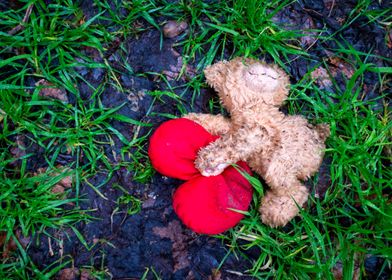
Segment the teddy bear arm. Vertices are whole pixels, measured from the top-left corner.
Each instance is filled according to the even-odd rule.
[[[224,116],[220,115],[216,115],[197,113],[190,113],[183,116],[183,117],[193,121],[204,127],[210,134],[215,135],[222,135],[228,133],[231,127],[231,124],[230,119],[224,117]]]
[[[239,161],[245,161],[253,154],[261,151],[264,142],[265,132],[262,128],[257,128],[250,131],[246,128],[241,128],[235,133],[228,133],[199,151],[195,164],[196,168],[205,176],[215,176],[221,173],[226,167]]]

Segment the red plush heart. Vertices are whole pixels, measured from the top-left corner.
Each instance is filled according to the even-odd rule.
[[[237,170],[232,167],[228,167],[223,173],[217,176],[209,177],[199,176],[181,185],[174,194],[173,203],[174,210],[181,219],[183,223],[196,232],[206,234],[218,234],[227,230],[235,226],[244,216],[234,210],[246,211],[252,198],[252,189],[249,183]],[[238,164],[249,173],[250,171],[244,163]]]
[[[168,121],[159,126],[150,139],[150,143],[148,152],[152,165],[157,171],[166,176],[183,180],[188,180],[200,174],[194,165],[194,161],[200,148],[205,146],[219,137],[214,136],[209,133],[200,125],[188,119],[182,118],[181,118]]]
[[[189,180],[179,187],[174,195],[173,204],[174,210],[182,221],[195,232],[207,234],[218,234],[234,226],[242,219],[243,215],[231,209],[246,211],[250,203],[252,195],[252,188],[249,182],[233,167],[228,167],[221,175],[210,177],[203,177],[194,166],[194,161],[200,148],[219,138],[208,133],[203,127],[187,119],[181,118],[166,122],[159,127],[150,139],[149,156],[155,169],[164,175],[184,180]],[[247,165],[239,161],[238,165],[246,172],[252,174]]]

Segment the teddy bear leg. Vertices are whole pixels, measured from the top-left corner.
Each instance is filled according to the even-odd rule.
[[[228,133],[231,127],[231,124],[229,119],[221,115],[202,114],[200,113],[190,113],[183,116],[183,117],[193,121],[204,127],[210,134],[215,135],[222,135]]]
[[[298,181],[297,180],[297,185],[293,185],[288,189],[280,189],[279,191],[273,190],[268,191],[262,200],[261,205],[259,209],[263,223],[264,223],[272,227],[284,226],[299,213],[299,209],[304,205],[308,198],[309,194],[307,188]]]

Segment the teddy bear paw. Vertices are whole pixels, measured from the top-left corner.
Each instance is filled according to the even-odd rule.
[[[212,176],[216,176],[222,173],[229,164],[225,163],[219,163],[216,165],[211,164],[211,162],[205,161],[201,160],[203,159],[198,158],[195,162],[195,166],[200,172],[203,176],[208,177]]]
[[[201,172],[202,175],[207,177],[212,176],[216,176],[222,173],[229,164],[223,163],[219,164],[217,164],[219,165],[213,168],[207,168],[202,171]]]
[[[224,154],[211,147],[214,143],[208,147],[200,150],[197,157],[195,161],[195,167],[199,170],[202,175],[207,177],[212,176],[216,176],[220,174],[230,165],[229,161],[225,158]]]

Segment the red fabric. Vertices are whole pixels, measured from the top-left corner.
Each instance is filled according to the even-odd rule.
[[[180,186],[174,194],[173,203],[174,210],[181,219],[183,223],[196,232],[207,234],[219,234],[235,226],[243,217],[243,215],[230,209],[246,211],[250,203],[252,196],[252,189],[248,181],[232,167],[228,167],[223,173],[217,176],[207,177],[200,176],[186,182]],[[242,163],[242,167],[247,166]]]
[[[252,188],[249,182],[234,168],[230,166],[221,175],[209,177],[203,177],[195,167],[194,163],[198,150],[218,138],[208,133],[203,127],[188,119],[180,118],[163,123],[155,132],[150,140],[149,154],[153,167],[163,175],[189,181],[181,185],[174,194],[173,205],[175,211],[184,224],[196,232],[206,234],[217,234],[225,231],[234,226],[242,219],[243,215],[228,208],[246,211],[252,198]],[[245,171],[251,174],[249,167],[243,162],[239,162],[238,165]]]
[[[149,151],[148,151],[151,162],[155,169],[160,173],[166,176],[183,180],[188,180],[195,176],[200,174],[194,165],[194,161],[197,155],[198,150],[218,138],[218,137],[210,134],[200,125],[190,120],[184,118],[180,118],[165,122],[156,130],[150,139]]]

